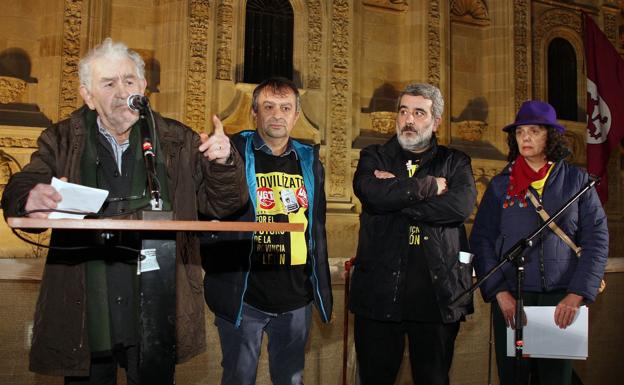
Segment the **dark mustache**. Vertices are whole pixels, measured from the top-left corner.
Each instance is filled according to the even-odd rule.
[[[271,118],[268,123],[271,124],[275,124],[275,123],[279,124],[286,125],[286,121],[284,119],[280,118]]]

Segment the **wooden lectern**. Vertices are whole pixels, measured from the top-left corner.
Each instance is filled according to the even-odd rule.
[[[99,231],[102,239],[109,240],[115,239],[118,232],[141,232],[142,248],[143,254],[150,253],[155,259],[150,261],[156,269],[142,269],[141,265],[144,261],[144,255],[140,257],[138,262],[139,278],[139,321],[140,347],[139,370],[141,384],[158,385],[171,385],[175,383],[175,267],[176,246],[175,241],[175,233],[181,231],[195,232],[220,231],[253,232],[257,231],[298,232],[304,231],[304,223],[267,223],[245,222],[151,220],[73,219],[54,219],[8,218],[7,222],[10,227],[20,229],[39,229],[94,230]]]

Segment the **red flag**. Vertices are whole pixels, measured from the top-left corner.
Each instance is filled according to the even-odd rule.
[[[607,166],[610,152],[617,147],[624,136],[624,62],[612,44],[595,23],[590,16],[584,13],[585,25],[585,50],[587,74],[587,159],[588,173],[601,177],[601,183],[596,187],[602,203],[606,202],[608,198],[607,181]]]

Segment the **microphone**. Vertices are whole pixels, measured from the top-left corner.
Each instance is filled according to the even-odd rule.
[[[127,99],[127,104],[130,109],[134,111],[140,111],[149,108],[149,100],[146,96],[138,94],[131,94]]]
[[[155,157],[155,155],[153,151],[153,147],[151,142],[149,138],[144,138],[143,144],[142,145],[143,153],[144,157],[152,159],[156,158]]]
[[[598,184],[600,183],[601,177],[598,175],[593,174],[589,174],[589,181]]]
[[[152,198],[150,201],[153,210],[162,210],[162,201],[160,195],[160,187],[156,170],[156,158],[150,138],[144,137],[142,145],[143,156],[146,169],[147,183],[147,187],[150,192]]]

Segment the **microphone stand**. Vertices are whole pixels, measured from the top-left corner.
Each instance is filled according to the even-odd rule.
[[[529,248],[534,246],[534,241],[551,223],[557,219],[576,201],[596,184],[599,178],[591,179],[553,215],[527,237],[521,239],[504,254],[499,263],[490,270],[469,289],[457,297],[457,298],[450,303],[453,304],[472,294],[478,288],[492,275],[508,262],[514,262],[516,266],[517,280],[517,291],[515,321],[515,383],[520,385],[520,367],[524,349],[523,332],[524,315],[523,306],[524,253]]]
[[[141,235],[141,255],[138,262],[139,290],[139,376],[141,384],[160,385],[175,385],[176,342],[175,337],[176,265],[176,234],[172,232],[150,232]],[[141,137],[141,143],[146,172],[146,184],[150,194],[151,209],[146,209],[139,212],[139,220],[173,220],[173,211],[164,211],[156,167],[157,160],[153,145],[154,136],[156,135],[152,112],[147,102],[136,107],[140,116],[139,121]]]
[[[147,187],[150,193],[151,198],[150,201],[151,209],[155,211],[162,211],[162,206],[163,202],[161,197],[159,179],[158,181],[156,170],[156,157],[154,153],[152,135],[155,131],[151,120],[147,118],[148,112],[151,116],[151,110],[148,103],[147,105],[138,107],[139,113],[139,122],[141,134],[141,143],[147,178]]]

